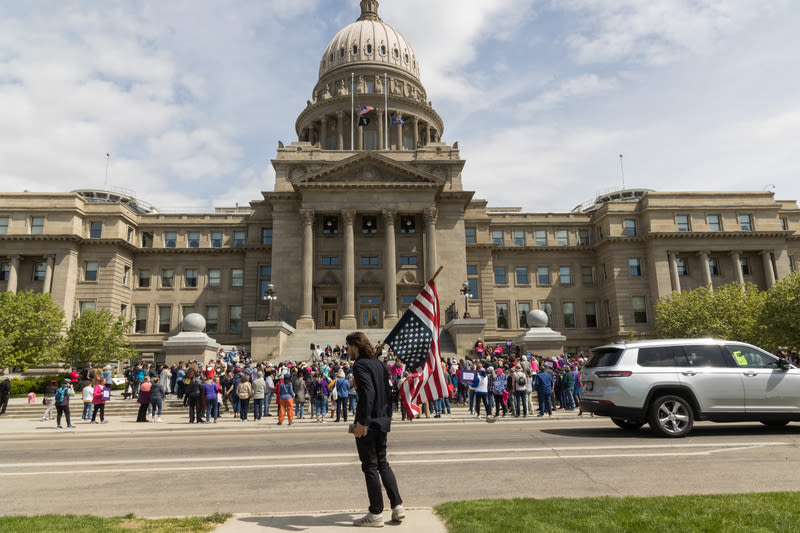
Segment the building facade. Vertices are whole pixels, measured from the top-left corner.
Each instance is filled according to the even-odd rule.
[[[50,293],[69,318],[87,309],[107,309],[133,319],[130,340],[142,354],[160,354],[164,340],[180,331],[182,316],[197,311],[207,318],[207,333],[223,344],[250,346],[249,322],[264,319],[269,305],[264,296],[270,282],[279,294],[273,316],[300,330],[390,328],[436,268],[443,266],[437,285],[442,306],[487,321],[482,337],[489,342],[512,338],[526,330],[527,311],[542,308],[551,317],[552,327],[567,336],[567,347],[573,351],[634,334],[646,334],[652,327],[656,300],[672,292],[733,282],[753,282],[764,290],[796,268],[800,252],[800,210],[794,201],[776,201],[772,192],[660,192],[649,190],[619,190],[566,213],[525,213],[516,208],[492,208],[462,186],[463,161],[457,145],[443,143],[444,123],[427,99],[414,49],[398,32],[380,19],[376,0],[363,0],[359,20],[339,31],[322,54],[317,85],[296,122],[297,141],[277,148],[274,187],[245,208],[221,209],[205,214],[165,214],[121,190],[83,190],[66,193],[0,193],[0,291],[31,290]],[[465,310],[461,290],[465,281],[470,289]]]

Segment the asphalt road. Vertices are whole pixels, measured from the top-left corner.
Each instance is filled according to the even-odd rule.
[[[217,425],[191,426],[184,424],[143,425],[87,426],[74,432],[39,431],[0,435],[0,514],[85,513],[115,517],[129,512],[148,517],[208,514],[215,512],[250,513],[307,512],[366,508],[366,493],[352,438],[343,424],[296,424],[292,427],[223,421]],[[676,440],[657,437],[646,428],[633,434],[618,429],[605,418],[501,419],[491,423],[467,420],[445,423],[424,420],[410,424],[395,424],[389,438],[390,456],[407,507],[429,507],[445,501],[497,497],[576,497],[606,495],[659,495],[800,490],[799,423],[776,429],[754,424],[697,424],[690,437]]]

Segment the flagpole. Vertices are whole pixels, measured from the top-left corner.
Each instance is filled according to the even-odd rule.
[[[351,151],[354,151],[354,93],[353,89],[354,81],[354,73],[351,73]]]
[[[430,281],[434,281],[435,279],[442,270],[443,268],[443,266],[439,266],[438,268],[431,278]]]
[[[385,137],[384,135],[385,144],[384,149],[388,151],[389,141],[388,113],[388,73],[384,73],[384,83],[385,105],[384,107],[385,111]]]

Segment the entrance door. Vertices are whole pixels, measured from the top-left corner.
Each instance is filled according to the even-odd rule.
[[[380,308],[376,306],[368,306],[364,307],[361,307],[362,324],[361,325],[362,328],[380,328]]]
[[[338,328],[338,307],[323,307],[323,329],[334,329]]]

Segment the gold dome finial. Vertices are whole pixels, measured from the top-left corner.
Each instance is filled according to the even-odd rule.
[[[360,17],[356,20],[361,21],[367,20],[382,21],[378,15],[378,0],[362,0],[360,4],[362,13]]]

